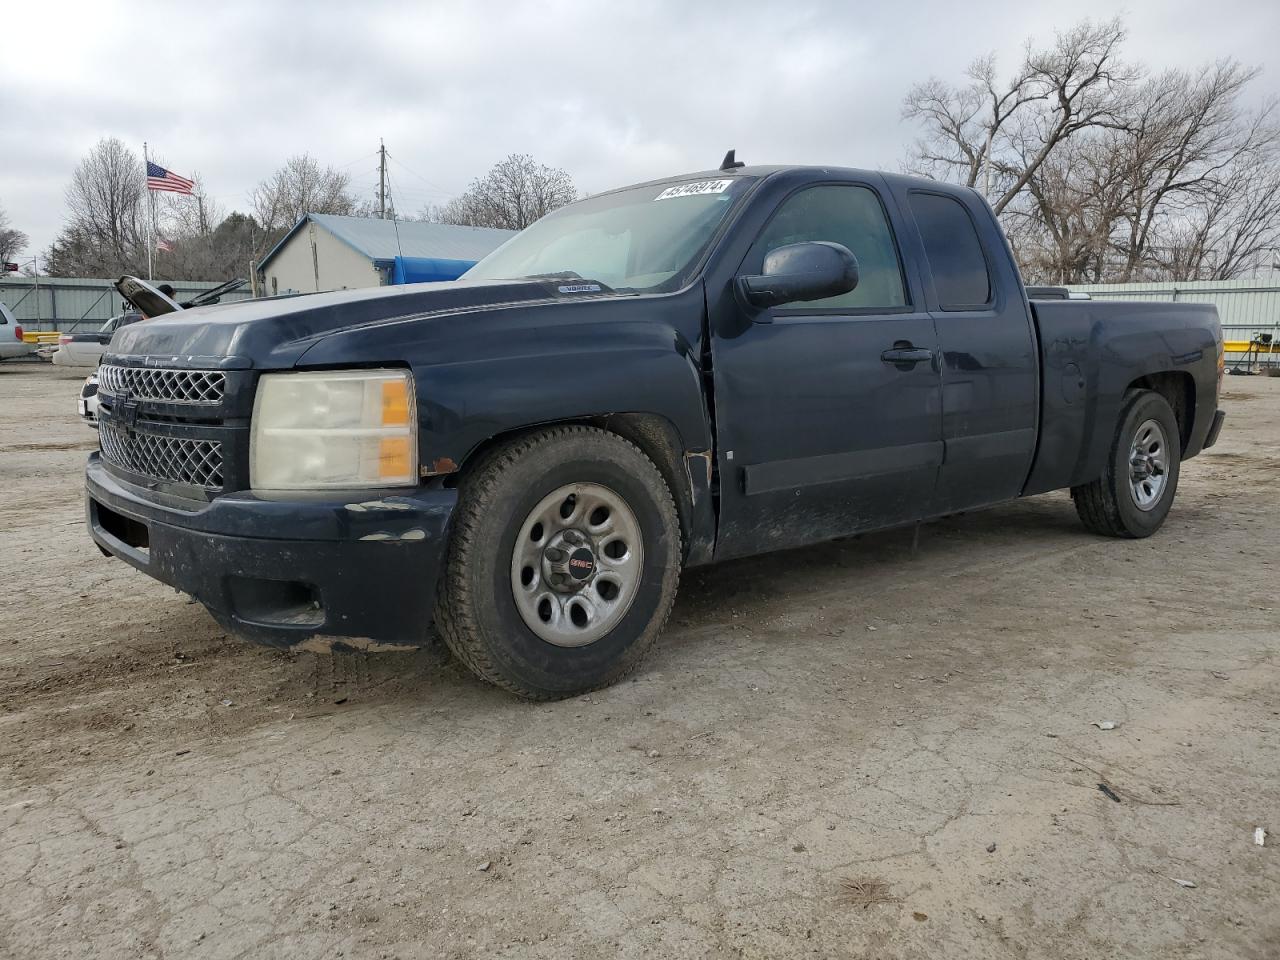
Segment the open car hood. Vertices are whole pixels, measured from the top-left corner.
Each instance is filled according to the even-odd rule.
[[[222,296],[240,289],[249,282],[245,279],[234,279],[216,287],[198,294],[180,304],[181,308],[188,309],[199,306],[218,304]]]
[[[132,304],[146,317],[153,318],[184,309],[178,303],[158,290],[148,282],[132,276],[123,276],[115,284],[115,288],[125,300]]]

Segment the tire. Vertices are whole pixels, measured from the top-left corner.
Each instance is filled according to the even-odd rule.
[[[1149,390],[1137,390],[1126,394],[1103,476],[1089,483],[1073,487],[1071,493],[1079,516],[1086,528],[1095,533],[1113,537],[1144,538],[1156,532],[1164,522],[1175,498],[1180,469],[1181,437],[1175,414],[1164,396]],[[1153,471],[1145,480],[1141,475]]]
[[[577,425],[544,429],[518,438],[488,452],[462,478],[435,616],[439,631],[456,657],[481,678],[532,701],[561,699],[615,683],[636,669],[665,625],[676,594],[682,558],[679,521],[670,490],[656,467],[636,445],[603,429]]]

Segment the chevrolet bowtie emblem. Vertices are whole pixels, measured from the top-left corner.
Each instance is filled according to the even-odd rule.
[[[119,419],[126,429],[132,431],[136,424],[138,419],[139,409],[139,402],[130,399],[126,396],[118,401],[115,405],[115,410]]]

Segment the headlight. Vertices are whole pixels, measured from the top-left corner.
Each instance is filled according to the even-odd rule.
[[[417,485],[417,430],[412,378],[407,372],[386,370],[338,371],[266,374],[259,379],[254,406],[250,450],[250,476],[252,488],[270,490],[400,486]]]

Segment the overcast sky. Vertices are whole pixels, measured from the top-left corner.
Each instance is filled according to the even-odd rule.
[[[178,174],[201,173],[209,193],[225,211],[247,208],[247,193],[287,157],[304,151],[351,174],[354,189],[367,197],[375,190],[378,139],[388,144],[393,197],[402,212],[445,200],[508,153],[523,152],[569,171],[585,192],[716,165],[729,146],[749,162],[896,167],[915,135],[898,114],[910,84],[932,74],[955,81],[972,58],[994,50],[1012,68],[1027,37],[1046,37],[1086,16],[1109,17],[1118,8],[1107,2],[829,2],[686,2],[392,3],[308,2],[128,3],[50,1],[6,4],[0,23],[0,205],[32,240],[31,254],[45,250],[65,218],[64,190],[79,159],[102,137],[117,136],[140,154],[146,140]],[[1251,98],[1280,97],[1280,4],[1273,0],[1145,1],[1123,7],[1130,30],[1127,56],[1158,70],[1228,57],[1265,68]]]

